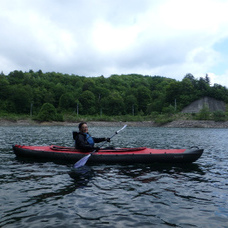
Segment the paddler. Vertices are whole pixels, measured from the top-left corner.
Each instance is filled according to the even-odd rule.
[[[75,148],[78,149],[79,149],[84,152],[88,152],[96,150],[97,151],[101,148],[97,147],[95,147],[95,143],[98,143],[104,141],[110,142],[110,138],[96,138],[91,136],[88,132],[88,127],[86,122],[82,122],[78,125],[79,131],[80,132],[73,132],[73,137],[75,140]]]

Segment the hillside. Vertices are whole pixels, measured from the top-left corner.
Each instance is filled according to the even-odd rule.
[[[96,77],[89,77],[51,72],[44,73],[40,70],[36,72],[30,70],[29,72],[15,71],[9,73],[8,75],[0,74],[0,117],[10,116],[10,114],[21,115],[27,115],[41,121],[52,120],[65,121],[64,116],[71,116],[75,118],[79,116],[94,116],[102,118],[115,116],[119,117],[124,116],[128,119],[131,117],[141,117],[144,121],[146,116],[151,119],[164,114],[170,115],[180,112],[191,103],[204,97],[210,97],[228,104],[228,92],[227,88],[216,84],[211,86],[210,81],[207,75],[198,79],[194,78],[193,74],[187,74],[180,82],[173,79],[160,76],[154,76],[134,74],[124,75],[112,75],[107,78],[102,76]],[[203,102],[195,104],[198,107],[202,107]]]
[[[213,99],[215,98],[208,97],[204,97],[200,99],[193,102],[182,110],[181,112],[184,113],[197,113],[201,111],[199,110],[202,110],[204,106],[206,106],[208,107],[210,112],[221,111],[225,112],[226,110],[226,105],[224,101]]]

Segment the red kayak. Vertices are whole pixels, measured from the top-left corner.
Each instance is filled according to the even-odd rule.
[[[190,163],[194,162],[202,156],[203,150],[197,147],[193,147],[188,149],[154,149],[143,147],[136,148],[128,148],[106,149],[101,149],[97,152],[92,154],[91,158],[88,161],[88,163],[98,164],[101,163],[125,163],[129,164],[138,163],[151,163],[155,162],[170,163]],[[52,145],[50,146],[34,146],[14,145],[13,149],[16,156],[21,157],[39,159],[45,159],[53,161],[59,160],[62,161],[67,161],[73,163],[77,162],[79,160],[90,153],[82,152],[72,147],[65,147]]]

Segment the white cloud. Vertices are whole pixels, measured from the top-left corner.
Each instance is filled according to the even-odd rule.
[[[55,0],[10,0],[0,0],[0,33],[1,37],[0,50],[0,70],[7,74],[11,71],[16,70],[28,71],[29,69],[47,71],[52,71],[89,76],[109,76],[116,73],[120,74],[135,73],[150,75],[159,75],[174,78],[180,81],[187,73],[191,73],[196,77],[204,77],[208,72],[214,82],[228,87],[227,70],[217,73],[216,70],[227,56],[223,55],[219,51],[214,49],[215,44],[228,37],[228,18],[225,13],[228,6],[228,0],[162,0],[158,1],[142,0],[128,0],[124,1],[98,0],[85,1],[81,0],[69,0],[63,1]]]
[[[228,70],[226,70],[224,74],[220,75],[217,75],[213,73],[209,72],[208,75],[210,79],[210,81],[212,85],[217,84],[224,86],[226,86],[227,89],[228,87],[228,85],[225,83],[223,82],[226,82],[228,78]]]

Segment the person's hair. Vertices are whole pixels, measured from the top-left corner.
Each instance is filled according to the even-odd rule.
[[[86,122],[83,122],[79,123],[78,127],[79,129],[80,130],[83,124],[88,124]]]

